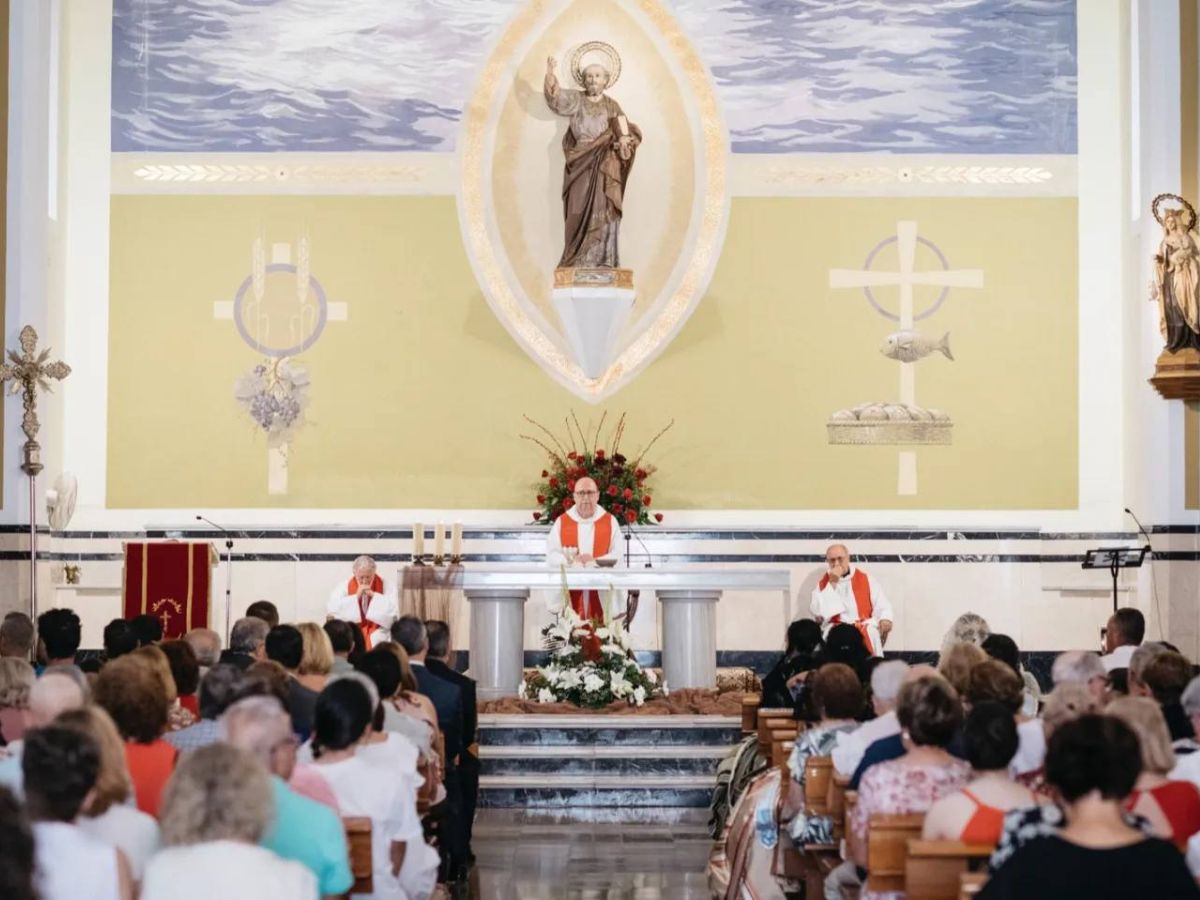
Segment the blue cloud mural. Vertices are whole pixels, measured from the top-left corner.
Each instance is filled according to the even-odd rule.
[[[692,35],[717,82],[734,152],[1074,153],[1076,149],[1076,0],[667,0]],[[452,151],[463,104],[489,47],[520,0],[114,0],[112,145],[114,151]]]

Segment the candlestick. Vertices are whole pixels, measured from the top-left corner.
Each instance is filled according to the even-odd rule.
[[[451,560],[456,563],[460,562],[462,558],[462,553],[463,531],[461,523],[455,522],[452,526],[451,555]]]
[[[439,564],[444,560],[445,540],[445,528],[444,524],[439,522],[435,525],[434,542],[434,557],[435,563]]]
[[[413,558],[418,561],[422,559],[424,555],[424,528],[422,523],[416,523],[413,527]]]

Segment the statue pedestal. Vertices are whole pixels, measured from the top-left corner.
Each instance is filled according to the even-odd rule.
[[[629,318],[635,298],[632,270],[623,269],[582,268],[556,269],[552,300],[563,326],[576,361],[588,378],[600,378],[611,364],[618,340]]]
[[[1163,351],[1158,358],[1154,375],[1149,381],[1164,399],[1200,400],[1200,352],[1192,347],[1173,353]]]

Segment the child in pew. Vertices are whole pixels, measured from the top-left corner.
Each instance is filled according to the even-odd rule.
[[[986,702],[973,707],[966,719],[964,738],[967,759],[974,771],[974,778],[966,787],[936,802],[926,815],[922,835],[925,840],[955,840],[970,844],[996,845],[1000,837],[1005,815],[1009,810],[1031,806],[1038,802],[1037,797],[1027,788],[1013,781],[1007,768],[1018,746],[1017,725],[1010,710],[1000,703]]]

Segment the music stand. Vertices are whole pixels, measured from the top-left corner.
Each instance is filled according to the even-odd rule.
[[[1151,549],[1149,545],[1138,548],[1118,547],[1093,549],[1086,552],[1082,565],[1082,569],[1108,569],[1111,573],[1113,585],[1113,611],[1118,610],[1118,577],[1121,569],[1141,568],[1145,557]]]

